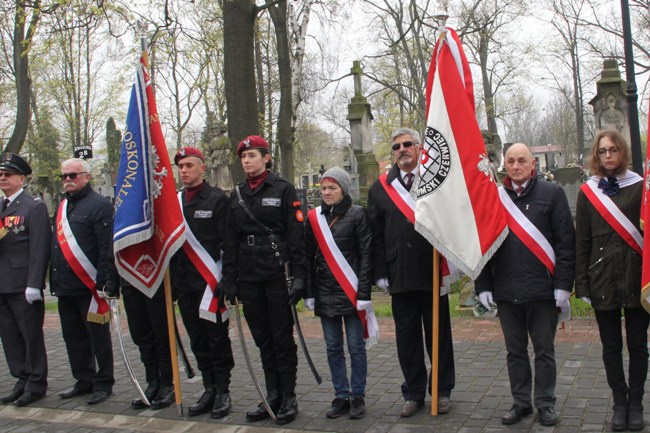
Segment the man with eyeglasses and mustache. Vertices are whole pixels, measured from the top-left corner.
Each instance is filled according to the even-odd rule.
[[[92,405],[106,400],[112,392],[114,378],[112,345],[106,301],[99,296],[105,284],[109,246],[112,240],[113,207],[109,200],[93,190],[90,183],[90,165],[83,159],[74,158],[62,162],[60,176],[65,194],[57,212],[55,233],[52,238],[50,280],[52,294],[58,297],[58,306],[63,336],[66,346],[73,376],[76,382],[73,387],[59,394],[63,400],[91,393],[87,403]]]
[[[17,379],[12,392],[0,399],[3,404],[14,403],[18,406],[26,406],[44,397],[47,387],[48,366],[43,332],[44,312],[43,292],[48,262],[51,228],[47,208],[43,202],[28,195],[23,189],[26,176],[32,174],[32,169],[22,157],[11,153],[4,153],[0,158],[0,189],[4,194],[0,215],[0,273],[2,280],[0,287],[0,334],[10,374]]]
[[[401,128],[392,133],[391,142],[394,164],[388,173],[381,176],[370,188],[368,199],[368,211],[373,230],[373,250],[375,254],[375,284],[390,294],[393,314],[395,322],[398,359],[405,379],[401,387],[405,401],[400,416],[410,417],[423,407],[427,389],[431,392],[431,381],[425,362],[425,347],[430,361],[432,354],[433,257],[433,249],[430,243],[415,230],[413,220],[415,201],[410,194],[417,168],[421,140],[418,132],[408,128]],[[447,413],[451,410],[450,394],[455,385],[455,375],[452,336],[447,293],[440,292],[439,336],[438,355],[438,396],[437,407],[439,415]]]

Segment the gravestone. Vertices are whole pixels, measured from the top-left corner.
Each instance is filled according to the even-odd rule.
[[[582,184],[586,181],[583,168],[575,166],[576,167],[565,167],[552,170],[554,181],[563,189],[566,194],[573,217],[575,218],[578,193]]]
[[[379,176],[379,165],[373,150],[372,135],[370,129],[370,123],[373,118],[370,105],[362,93],[361,82],[362,69],[359,61],[354,61],[351,71],[354,78],[354,86],[355,94],[348,106],[348,114],[347,119],[350,123],[352,152],[349,157],[351,176],[353,180],[353,190],[351,194],[353,200],[358,200],[365,204],[369,188]]]

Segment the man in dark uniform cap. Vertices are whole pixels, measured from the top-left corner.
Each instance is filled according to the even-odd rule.
[[[174,157],[184,189],[181,193],[183,212],[186,223],[186,244],[173,257],[171,265],[172,283],[184,324],[190,338],[191,348],[197,360],[198,367],[201,372],[204,386],[204,393],[196,403],[190,406],[187,414],[194,416],[206,413],[211,411],[212,418],[222,418],[230,413],[231,405],[229,390],[231,371],[234,365],[231,343],[228,333],[228,320],[223,320],[219,311],[215,311],[216,303],[212,303],[212,311],[207,306],[219,292],[206,285],[210,278],[209,269],[214,269],[221,258],[228,205],[228,198],[224,192],[207,184],[203,179],[206,168],[202,151],[192,147],[184,147]],[[191,256],[185,252],[188,248],[192,251]],[[190,234],[197,242],[190,242]]]
[[[18,406],[26,406],[44,397],[47,387],[47,361],[43,330],[44,314],[43,290],[45,285],[45,278],[49,257],[49,245],[51,234],[51,227],[47,209],[43,202],[28,195],[23,189],[26,176],[33,172],[27,161],[15,154],[5,152],[0,158],[0,188],[5,195],[0,213],[0,273],[3,277],[0,287],[0,336],[11,375],[18,379],[11,393],[1,398],[2,403],[7,404],[13,402]]]

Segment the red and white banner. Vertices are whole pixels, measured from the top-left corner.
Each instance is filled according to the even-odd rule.
[[[635,250],[639,255],[643,255],[643,247],[644,241],[643,237],[634,225],[616,205],[609,196],[605,195],[602,190],[598,188],[598,183],[595,179],[591,178],[580,187],[586,197],[603,218],[629,246]],[[640,175],[635,183],[642,181]]]
[[[143,55],[138,66],[131,96],[124,135],[116,184],[114,229],[113,236],[116,265],[119,275],[149,297],[153,297],[161,284],[171,258],[184,242],[184,228],[182,212],[176,197],[175,182],[157,110],[153,91]]]
[[[333,237],[325,217],[321,212],[320,206],[308,212],[308,219],[319,247],[332,273],[350,300],[353,306],[357,308],[358,277],[347,261],[337,245]],[[358,312],[359,316],[364,328],[364,335],[367,349],[377,343],[379,336],[379,329],[374,310],[370,304],[363,310]]]
[[[217,319],[216,314],[218,310],[224,323],[229,317],[229,311],[226,307],[219,308],[219,299],[214,293],[222,276],[222,260],[215,261],[195,237],[183,215],[185,227],[185,242],[182,247],[185,253],[207,283],[201,302],[199,310],[199,316],[203,319],[216,323]],[[182,192],[178,192],[178,197],[179,203],[182,209]]]
[[[496,251],[508,234],[506,215],[498,196],[497,186],[491,170],[482,135],[475,117],[471,74],[458,37],[452,29],[448,28],[436,45],[429,73],[427,92],[428,116],[419,165],[415,214],[415,228],[456,267],[471,278],[475,279],[489,259]]]
[[[85,254],[77,242],[67,219],[67,199],[63,199],[59,207],[56,219],[56,230],[57,240],[65,259],[75,274],[89,290],[92,296],[91,302],[87,316],[87,321],[96,323],[103,324],[110,322],[110,308],[106,300],[99,296],[96,286],[96,281],[97,271],[95,267]]]
[[[499,195],[506,212],[509,229],[514,233],[521,242],[525,244],[530,251],[545,265],[551,274],[554,274],[556,260],[555,253],[552,246],[545,237],[539,230],[521,211],[512,200],[503,186],[499,187]]]

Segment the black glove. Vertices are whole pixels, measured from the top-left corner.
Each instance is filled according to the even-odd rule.
[[[305,291],[305,284],[303,279],[295,279],[292,286],[291,290],[289,293],[289,305],[295,305],[304,297]]]
[[[220,282],[215,293],[217,293],[221,301],[225,304],[225,300],[229,300],[229,303],[233,305],[237,303],[238,288],[238,284],[235,282]]]
[[[119,284],[116,284],[116,282],[111,280],[107,280],[105,285],[102,290],[103,292],[104,297],[110,299],[118,299],[120,295]]]

